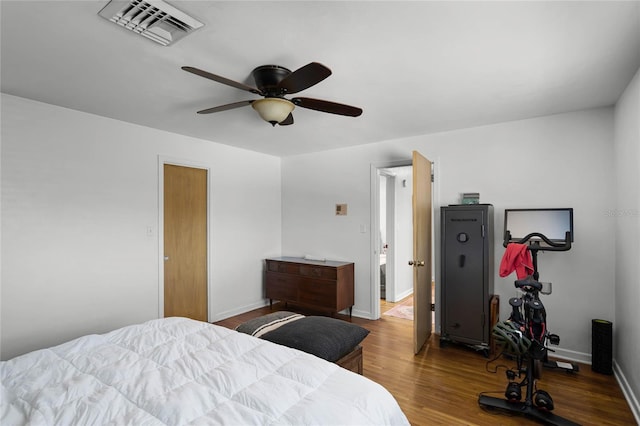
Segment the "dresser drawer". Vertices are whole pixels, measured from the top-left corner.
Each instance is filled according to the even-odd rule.
[[[267,261],[267,271],[298,275],[306,277],[329,279],[337,279],[337,269],[335,268],[312,265],[283,262],[273,261]]]
[[[299,284],[299,292],[298,294],[299,302],[323,307],[335,310],[337,307],[337,285],[335,281],[311,279],[307,278],[301,278]]]
[[[267,271],[271,272],[275,272],[293,274],[297,275],[299,272],[300,265],[291,263],[275,261],[271,261],[267,260]]]
[[[266,297],[271,299],[295,301],[298,299],[298,278],[290,275],[272,272],[267,272],[266,277]]]
[[[329,268],[320,266],[306,265],[299,265],[299,274],[306,277],[319,278],[333,280],[337,278],[337,268]]]

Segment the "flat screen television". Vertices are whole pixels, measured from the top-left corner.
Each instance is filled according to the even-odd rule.
[[[574,241],[573,224],[573,208],[540,208],[538,209],[506,209],[504,217],[504,238],[507,239],[507,231],[509,231],[511,237],[509,241],[513,242],[521,240],[531,233],[537,233],[542,234],[554,243],[559,243],[566,242],[566,232],[570,232],[570,238],[572,243]],[[530,239],[534,241],[541,241],[541,238],[536,236]]]

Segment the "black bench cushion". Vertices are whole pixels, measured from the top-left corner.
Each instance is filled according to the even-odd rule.
[[[249,334],[256,334],[265,329],[265,323],[268,331],[260,334],[260,338],[309,353],[331,362],[336,361],[355,349],[365,337],[369,334],[369,330],[352,323],[329,317],[315,316],[304,316],[285,311],[281,311],[251,320],[237,327],[235,330]]]

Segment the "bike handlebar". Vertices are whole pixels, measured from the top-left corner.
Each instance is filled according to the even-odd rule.
[[[565,240],[561,242],[555,242],[551,240],[543,234],[535,232],[529,234],[518,240],[512,240],[510,231],[506,230],[503,245],[505,248],[510,243],[515,243],[522,244],[529,243],[528,250],[557,251],[566,251],[571,249],[571,233],[567,231],[565,234]],[[535,237],[539,238],[549,246],[541,246],[539,240],[531,240]]]

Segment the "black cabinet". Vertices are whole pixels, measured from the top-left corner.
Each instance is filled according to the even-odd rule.
[[[494,290],[493,269],[494,265],[493,246],[493,206],[488,204],[441,206],[441,343],[452,341],[474,346],[488,353],[490,341],[491,325],[491,299]]]

